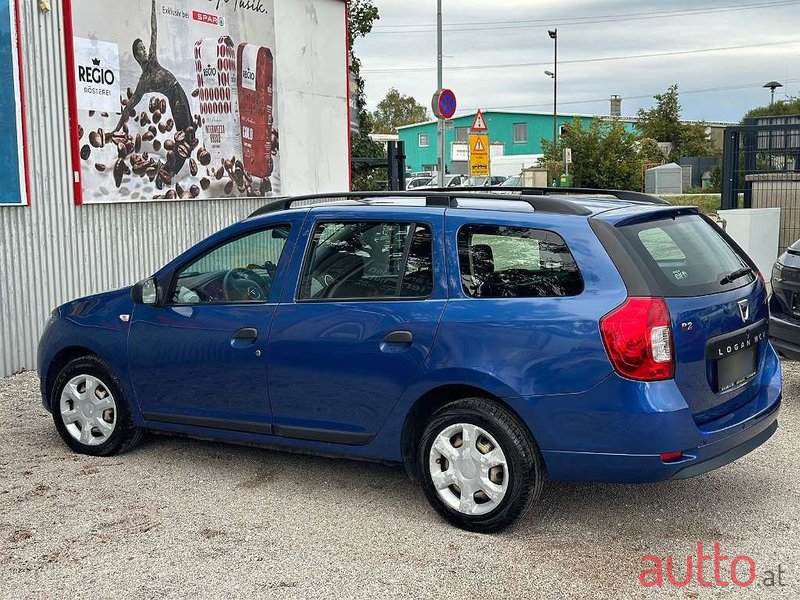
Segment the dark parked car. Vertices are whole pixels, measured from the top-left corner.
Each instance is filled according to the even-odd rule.
[[[770,302],[770,334],[773,344],[780,354],[790,359],[800,360],[800,240],[798,240],[781,255],[773,268],[771,284],[773,293]]]
[[[696,476],[736,460],[766,441],[775,432],[781,397],[781,365],[767,337],[767,287],[742,249],[696,208],[671,206],[641,193],[599,191],[592,197],[555,197],[564,190],[527,190],[505,193],[464,190],[345,194],[277,201],[195,246],[134,287],[74,300],[55,309],[40,342],[38,362],[44,403],[65,443],[79,453],[103,456],[133,448],[148,430],[329,455],[404,463],[437,511],[458,526],[483,532],[501,529],[525,512],[540,495],[545,480],[648,482]]]

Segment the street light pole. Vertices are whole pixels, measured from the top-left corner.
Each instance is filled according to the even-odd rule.
[[[548,35],[554,42],[554,60],[553,83],[554,87],[553,94],[553,149],[555,153],[556,151],[558,139],[557,114],[557,100],[558,78],[558,39],[557,28],[553,30],[548,30]]]
[[[443,33],[442,0],[437,0],[437,90],[441,91],[443,88]],[[444,187],[445,177],[445,159],[444,155],[445,135],[445,124],[444,119],[440,117],[438,121],[437,147],[438,151],[438,187]]]

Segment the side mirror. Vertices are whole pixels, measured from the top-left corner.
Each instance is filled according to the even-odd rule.
[[[131,292],[131,297],[134,303],[144,305],[155,305],[158,300],[158,288],[157,283],[154,277],[152,277],[141,281],[133,286]]]

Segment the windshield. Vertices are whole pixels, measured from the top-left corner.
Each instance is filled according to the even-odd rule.
[[[521,177],[517,176],[512,176],[505,180],[501,185],[501,187],[519,187],[520,183]]]

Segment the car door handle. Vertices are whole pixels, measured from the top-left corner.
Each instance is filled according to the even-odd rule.
[[[235,333],[233,337],[233,341],[253,341],[257,340],[259,332],[256,328],[242,328]]]
[[[384,338],[382,343],[387,344],[412,344],[414,340],[413,333],[409,331],[395,331],[390,333]]]

